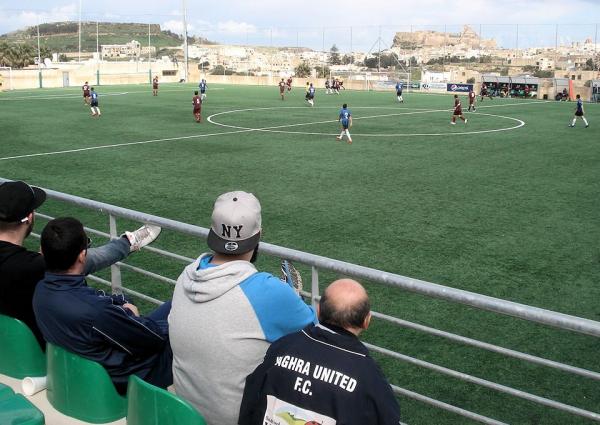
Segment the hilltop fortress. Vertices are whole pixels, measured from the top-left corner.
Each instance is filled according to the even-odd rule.
[[[496,41],[492,39],[481,39],[479,35],[469,26],[465,25],[461,33],[447,33],[431,30],[408,32],[397,32],[394,38],[392,47],[404,49],[412,49],[432,47],[437,48],[445,46],[462,46],[473,49],[496,49]]]

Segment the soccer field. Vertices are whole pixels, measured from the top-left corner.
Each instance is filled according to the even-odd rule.
[[[600,105],[585,105],[589,128],[578,121],[575,128],[568,128],[575,107],[573,103],[494,98],[477,104],[477,113],[466,113],[466,97],[462,98],[468,124],[449,125],[453,101],[448,95],[406,93],[404,105],[396,102],[395,93],[342,91],[341,95],[327,95],[319,89],[313,109],[304,103],[304,89],[295,87],[281,102],[277,87],[209,85],[208,96],[202,108],[203,123],[194,123],[191,100],[196,85],[162,84],[157,98],[152,96],[150,86],[98,86],[102,118],[92,119],[78,88],[20,91],[0,93],[0,177],[24,180],[32,184],[209,228],[212,205],[219,193],[239,189],[255,193],[262,203],[264,241],[399,274],[600,321],[600,222]],[[374,310],[581,367],[597,370],[600,341],[369,284]],[[378,323],[364,338],[406,354],[594,411],[600,410],[600,384],[505,358]],[[377,357],[392,383],[510,423],[569,424],[589,422],[394,361]],[[468,421],[402,398],[403,421],[412,424],[454,424]],[[206,249],[203,242],[184,240],[167,233],[156,244],[193,257]],[[353,115],[352,145],[335,140],[340,131],[337,116],[342,103],[347,103]],[[76,214],[92,224],[106,221],[48,202],[50,214]],[[260,267],[276,270],[276,262],[263,258]],[[174,278],[179,270],[166,270]]]

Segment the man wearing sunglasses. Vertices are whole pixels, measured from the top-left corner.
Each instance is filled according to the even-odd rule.
[[[33,298],[33,307],[38,325],[46,341],[86,358],[99,363],[106,369],[117,389],[123,395],[126,391],[128,378],[132,373],[158,387],[167,388],[172,382],[172,354],[169,343],[167,317],[169,313],[171,302],[166,302],[146,316],[141,316],[136,307],[122,295],[108,295],[87,285],[84,273],[89,253],[89,240],[81,223],[76,218],[65,217],[51,220],[41,232],[41,250],[45,260],[47,272],[36,287]]]
[[[156,386],[167,388],[173,381],[171,368],[172,354],[169,344],[167,318],[172,302],[166,302],[147,316],[141,316],[136,307],[122,295],[109,295],[87,285],[84,273],[87,261],[89,240],[80,221],[69,216],[50,220],[43,231],[40,243],[46,264],[46,273],[35,289],[33,296],[33,308],[37,323],[46,341],[101,364],[106,369],[117,389],[122,395],[126,392],[129,375],[134,374]]]
[[[44,203],[47,194],[41,189],[19,181],[0,183],[0,313],[23,321],[32,331],[43,349],[45,349],[45,341],[36,323],[32,306],[32,298],[36,284],[43,278],[46,267],[43,256],[39,253],[28,250],[22,245],[33,229],[35,217],[34,211]],[[88,251],[83,274],[87,275],[110,265],[127,257],[130,252],[137,250],[153,241],[162,230],[157,226],[146,225],[136,231],[130,232],[98,248],[93,248]]]

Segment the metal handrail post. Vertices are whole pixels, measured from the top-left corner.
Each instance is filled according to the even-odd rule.
[[[122,283],[121,270],[119,265],[116,263],[110,266],[111,272],[111,286],[113,294],[122,294],[123,291],[122,287]],[[118,233],[116,219],[114,215],[109,213],[109,231],[111,239],[115,239],[118,238]]]
[[[318,269],[316,266],[312,266],[311,271],[312,269],[311,278],[311,301],[312,307],[316,309],[319,297],[319,274]]]

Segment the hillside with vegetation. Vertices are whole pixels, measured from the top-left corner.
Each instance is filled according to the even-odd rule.
[[[97,47],[97,33],[99,45],[108,44],[124,44],[133,40],[137,40],[143,45],[148,45],[148,34],[150,31],[150,44],[160,50],[167,47],[177,47],[183,43],[183,38],[179,35],[167,30],[162,30],[158,24],[130,23],[122,23],[92,22],[82,22],[81,35],[81,52],[95,52]],[[79,52],[78,22],[54,22],[39,25],[41,46],[55,53],[68,53]],[[37,46],[37,27],[33,26],[6,34],[0,36],[0,43],[8,43],[29,44]],[[208,40],[189,38],[189,42],[201,42],[205,44],[216,44]]]

